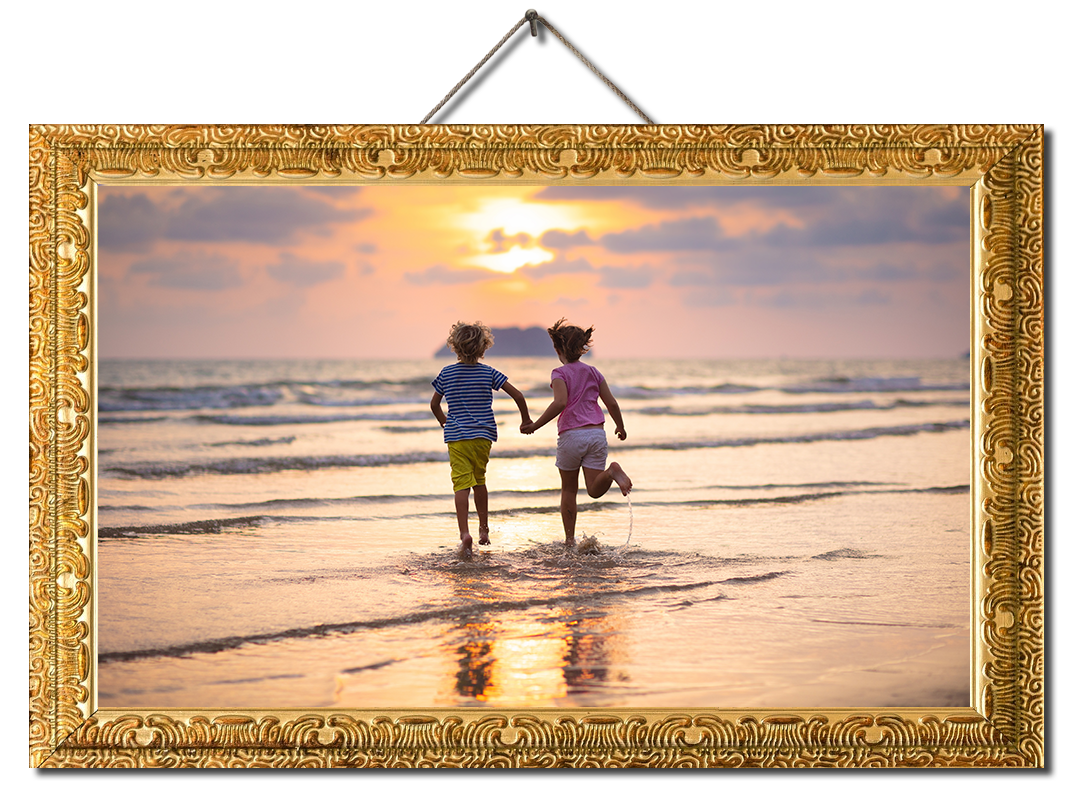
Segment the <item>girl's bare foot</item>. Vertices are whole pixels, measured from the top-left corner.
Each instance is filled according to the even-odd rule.
[[[488,526],[480,526],[479,531],[479,544],[484,545],[490,545],[489,530]]]
[[[472,557],[472,537],[468,534],[461,534],[461,545],[459,551],[459,557],[465,560],[470,560]]]
[[[613,479],[618,485],[623,495],[628,495],[632,488],[632,481],[617,462],[612,462],[609,466]]]

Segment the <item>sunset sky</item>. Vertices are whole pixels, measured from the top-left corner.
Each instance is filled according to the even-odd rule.
[[[969,226],[967,187],[507,186],[446,185],[102,187],[99,194],[99,344],[101,356],[207,358],[428,358],[437,350],[454,320],[481,320],[492,326],[547,326],[561,317],[596,328],[596,350],[604,357],[952,357],[969,350]]]

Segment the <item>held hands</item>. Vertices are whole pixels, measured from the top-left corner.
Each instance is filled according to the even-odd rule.
[[[537,425],[533,421],[522,422],[519,429],[522,434],[530,435],[538,429]],[[625,441],[628,436],[624,427],[616,427],[615,434],[620,440]]]

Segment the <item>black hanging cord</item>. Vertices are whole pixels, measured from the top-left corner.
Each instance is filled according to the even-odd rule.
[[[457,119],[530,43],[536,49],[545,50],[554,45],[631,119],[638,124],[664,124],[663,120],[628,86],[622,82],[572,33],[554,17],[541,9],[527,11],[525,15],[454,88],[421,122],[429,124],[449,124]]]

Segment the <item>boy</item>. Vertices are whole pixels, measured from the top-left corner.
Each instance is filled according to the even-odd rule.
[[[468,518],[469,493],[472,487],[479,521],[479,544],[490,544],[488,521],[488,498],[485,475],[491,444],[497,440],[497,431],[491,405],[493,391],[501,389],[514,399],[519,409],[523,426],[531,422],[524,395],[507,381],[507,376],[479,362],[494,341],[491,329],[479,322],[472,324],[457,322],[451,329],[447,343],[457,356],[457,363],[444,367],[432,383],[435,391],[430,404],[432,412],[441,425],[449,452],[462,557],[467,559],[472,556],[472,538],[469,533]],[[440,405],[443,398],[447,400],[448,410],[445,415]]]

